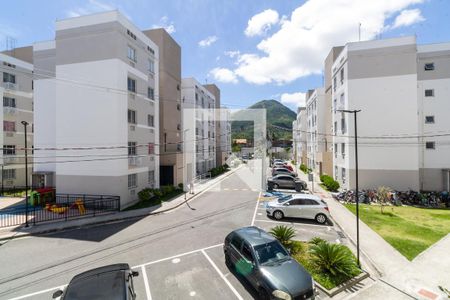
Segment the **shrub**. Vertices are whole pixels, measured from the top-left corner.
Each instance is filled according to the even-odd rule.
[[[175,188],[173,185],[166,185],[161,187],[161,191],[163,196],[171,193],[174,192]]]
[[[148,201],[155,196],[154,191],[153,189],[147,188],[138,192],[138,197],[140,201]]]
[[[300,166],[300,170],[304,172],[305,173],[309,173],[309,171],[306,165],[305,164],[301,164]]]
[[[163,192],[159,189],[154,189],[154,190],[153,192],[155,197],[159,198],[163,196]]]
[[[313,263],[320,269],[325,272],[330,274],[335,278],[350,278],[359,273],[356,260],[354,256],[351,252],[346,246],[339,244],[331,244],[327,242],[321,242],[316,245],[311,246],[311,254]]]
[[[178,189],[181,190],[183,190],[184,186],[183,183],[179,183],[178,185]]]
[[[320,178],[321,181],[325,186],[328,190],[334,192],[338,190],[340,186],[338,182],[334,180],[331,176],[327,175],[321,175]]]
[[[292,239],[295,235],[295,231],[293,227],[291,227],[284,225],[277,225],[270,230],[269,233],[273,236],[284,246],[288,248],[290,247],[290,244]]]
[[[305,247],[306,248],[304,244],[298,241],[291,241],[291,242],[288,247],[288,251],[289,250],[291,255],[296,255],[301,253],[305,251]]]
[[[309,241],[309,243],[314,245],[318,245],[320,243],[325,242],[327,241],[319,237],[315,237],[313,238]]]
[[[230,168],[228,164],[226,162],[223,166],[225,170],[229,169]]]

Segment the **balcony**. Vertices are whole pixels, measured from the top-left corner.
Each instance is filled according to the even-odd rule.
[[[142,157],[134,156],[129,156],[128,159],[128,165],[131,166],[141,166],[142,164]]]
[[[6,89],[9,90],[18,90],[19,87],[18,84],[9,82],[2,82],[1,86]]]
[[[15,115],[17,112],[17,108],[15,107],[5,107],[3,108],[4,114],[12,115]]]

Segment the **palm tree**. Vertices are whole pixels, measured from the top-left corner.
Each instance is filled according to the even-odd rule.
[[[353,276],[358,273],[358,270],[356,260],[354,256],[348,248],[340,244],[333,244],[326,242],[322,242],[311,246],[311,254],[313,262],[317,267],[329,273],[334,277],[342,277],[349,278]]]
[[[274,227],[268,232],[272,235],[284,246],[288,248],[290,247],[291,241],[295,235],[295,231],[293,227],[289,227],[285,225],[278,225]]]

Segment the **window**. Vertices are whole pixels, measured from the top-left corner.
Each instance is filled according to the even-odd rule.
[[[343,92],[340,96],[340,108],[343,108],[344,107],[345,99],[345,95]]]
[[[179,104],[177,104],[177,110],[180,111],[181,109],[181,105]]]
[[[128,77],[128,91],[135,93],[136,93],[136,80],[132,79],[133,78]]]
[[[334,112],[336,112],[337,106],[337,100],[335,97],[334,102],[334,104],[333,109],[334,107]]]
[[[128,156],[135,156],[136,154],[136,142],[128,142]]]
[[[231,239],[231,245],[235,247],[235,249],[240,250],[240,247],[242,243],[242,239],[236,234],[235,233]]]
[[[136,111],[128,109],[128,123],[135,124],[136,124]]]
[[[242,254],[244,257],[246,259],[251,262],[253,262],[254,261],[250,247],[251,246],[249,246],[245,243],[244,242],[242,249]]]
[[[426,142],[426,149],[435,149],[435,142]]]
[[[3,148],[3,155],[15,155],[16,153],[15,145],[4,145]]]
[[[127,29],[127,34],[135,40],[136,40],[136,35],[131,32],[131,31]]]
[[[337,85],[337,76],[333,77],[333,90],[336,91]]]
[[[334,124],[334,132],[336,135],[337,131],[337,121],[335,121]]]
[[[343,67],[340,71],[340,77],[341,85],[343,83],[344,79],[344,69]]]
[[[434,124],[435,122],[434,116],[425,116],[425,123],[430,124]]]
[[[344,168],[342,168],[342,175],[341,173],[342,177],[342,182],[345,183],[346,181],[346,169]]]
[[[11,107],[15,108],[16,107],[16,103],[15,98],[5,97],[3,97],[3,106],[6,107]]]
[[[128,48],[127,57],[131,60],[135,62],[137,61],[136,51],[137,50],[130,46],[128,46]]]
[[[16,169],[4,169],[3,171],[2,178],[6,180],[11,179],[15,179],[16,177]]]
[[[341,152],[343,159],[345,156],[345,143],[341,143]]]
[[[337,157],[338,149],[338,147],[336,143],[335,142],[334,147],[335,157]]]
[[[154,145],[153,143],[149,143],[148,146],[148,154],[150,155],[154,154]]]
[[[150,114],[148,116],[148,126],[153,127],[154,127],[154,116]]]
[[[341,129],[342,133],[345,133],[346,131],[346,125],[345,118],[342,118],[341,121]]]
[[[128,177],[128,188],[132,188],[137,187],[137,174],[129,174]]]
[[[13,121],[4,121],[3,124],[3,130],[6,131],[11,132],[15,132],[16,130],[16,126],[15,128],[16,123]]]
[[[335,170],[334,174],[335,176],[335,180],[339,179],[338,178],[338,168],[339,167],[335,166]]]
[[[154,89],[150,87],[148,87],[148,98],[152,100],[154,100]]]
[[[195,93],[195,98],[197,104],[198,101],[198,95],[199,94]]]
[[[434,63],[425,63],[424,68],[425,71],[431,71],[435,69]]]
[[[11,83],[15,84],[16,82],[16,80],[15,75],[8,73],[4,72],[3,75],[3,82],[7,83]]]
[[[425,97],[434,97],[434,89],[426,89],[425,92]]]
[[[155,171],[151,170],[152,171],[148,171],[148,182],[150,183],[154,183],[155,179]]]
[[[147,46],[147,50],[152,54],[154,55],[155,53],[155,51],[149,46]]]
[[[148,71],[153,74],[154,72],[155,74],[155,70],[154,61],[152,59],[149,59],[148,62]]]

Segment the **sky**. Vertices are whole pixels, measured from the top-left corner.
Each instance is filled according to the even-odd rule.
[[[0,9],[0,49],[5,50],[7,37],[14,39],[16,47],[26,46],[38,41],[54,39],[54,20],[118,9],[136,25],[143,30],[156,27],[164,27],[182,47],[182,77],[194,77],[202,83],[216,83],[221,90],[221,104],[230,108],[246,107],[262,99],[276,99],[296,111],[296,106],[303,105],[306,90],[323,86],[323,62],[331,47],[359,40],[359,26],[362,40],[416,35],[418,44],[450,42],[450,0],[310,0],[306,1],[254,0],[131,0],[127,1],[113,0],[16,0],[8,1],[7,9]]]

